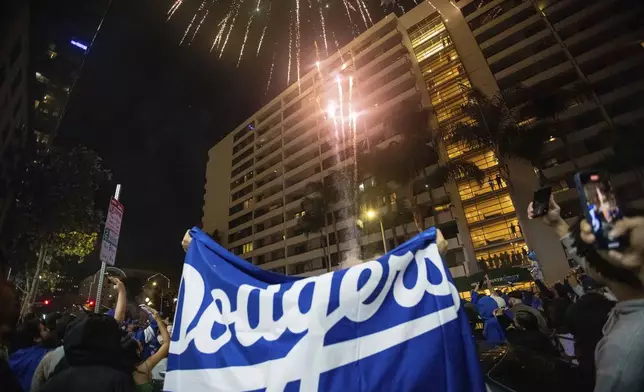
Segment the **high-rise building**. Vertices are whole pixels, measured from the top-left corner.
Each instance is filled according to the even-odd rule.
[[[517,159],[505,160],[510,173],[500,173],[500,162],[493,150],[446,143],[441,161],[466,160],[475,164],[485,173],[482,183],[465,177],[440,187],[421,183],[416,192],[419,204],[431,204],[435,213],[424,217],[424,227],[435,225],[445,233],[449,243],[447,261],[455,277],[481,269],[483,259],[488,269],[500,266],[502,258],[514,265],[524,263],[527,246],[536,251],[547,279],[561,278],[569,266],[558,238],[540,223],[527,220],[526,209],[541,181],[558,184],[553,191],[568,215],[579,211],[578,202],[571,180],[574,170],[595,164],[608,145],[606,136],[618,124],[631,124],[642,119],[642,108],[635,103],[641,95],[642,75],[641,29],[628,24],[614,32],[610,27],[626,20],[641,20],[641,9],[629,13],[624,6],[630,0],[588,2],[570,0],[533,2],[512,0],[466,1],[436,0],[422,3],[401,17],[389,15],[308,73],[209,150],[203,223],[206,231],[218,230],[223,246],[258,266],[288,274],[309,275],[324,272],[324,243],[329,243],[333,267],[341,263],[357,245],[351,234],[357,218],[348,216],[347,200],[333,205],[335,225],[321,234],[303,233],[297,223],[302,211],[299,201],[310,192],[307,183],[328,181],[336,171],[354,172],[354,155],[357,150],[389,143],[398,136],[382,123],[396,113],[430,107],[432,114],[429,127],[434,130],[473,120],[461,109],[468,101],[469,89],[476,88],[490,97],[518,84],[529,87],[547,81],[558,88],[576,82],[590,83],[594,97],[567,110],[559,120],[570,121],[573,130],[565,143],[554,137],[547,143],[543,166],[535,168]],[[383,241],[379,232],[364,231],[357,240],[363,255]],[[626,173],[615,178],[616,185],[628,188],[635,177]],[[393,245],[395,239],[390,227],[384,227],[384,242]],[[629,203],[641,200],[641,192],[630,192]],[[399,226],[397,232],[414,231],[414,224]],[[619,50],[620,56],[605,58],[601,53]],[[575,151],[571,160],[566,147],[572,143]],[[623,10],[615,16],[606,17],[608,10]],[[369,183],[358,177],[361,188]],[[335,135],[348,135],[349,142]]]
[[[29,9],[25,2],[18,0],[4,1],[0,13],[0,233],[13,199],[11,188],[12,183],[16,178],[21,153],[27,140],[27,131],[29,124],[28,86],[29,36]]]
[[[38,145],[30,142],[34,140],[50,148],[56,134],[70,95],[82,68],[86,56],[108,8],[108,0],[91,1],[73,0],[62,2],[27,2],[19,0],[7,0],[2,3],[0,17],[0,233],[14,199],[15,187],[20,171],[21,162],[29,156]]]
[[[32,127],[38,142],[50,145],[57,134],[60,122],[64,114],[69,97],[82,70],[83,64],[108,8],[108,0],[93,1],[70,0],[63,2],[34,2],[31,11],[31,32],[30,53],[31,57],[30,96],[34,111]]]

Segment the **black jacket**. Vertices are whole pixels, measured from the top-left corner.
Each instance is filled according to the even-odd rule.
[[[52,376],[39,392],[83,392],[87,391],[100,392],[134,392],[134,385],[132,377],[132,366],[125,362],[121,349],[121,333],[115,320],[109,316],[92,314],[75,321],[64,340],[65,356],[57,366]]]

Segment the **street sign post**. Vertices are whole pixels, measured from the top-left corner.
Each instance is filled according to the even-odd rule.
[[[120,230],[124,210],[123,206],[119,201],[121,186],[119,183],[116,188],[114,196],[110,201],[104,232],[102,239],[100,252],[101,268],[97,289],[94,313],[99,313],[101,301],[102,291],[105,273],[107,265],[114,266]]]
[[[112,198],[110,201],[110,205],[108,211],[100,252],[100,261],[114,267],[115,261],[120,229],[123,215],[123,205],[116,199]]]

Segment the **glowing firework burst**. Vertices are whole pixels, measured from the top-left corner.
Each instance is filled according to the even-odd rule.
[[[317,62],[322,61],[330,55],[330,43],[336,49],[370,27],[388,11],[381,10],[378,0],[371,0],[374,4],[371,10],[365,0],[308,0],[304,3],[300,0],[173,0],[167,11],[167,20],[176,23],[186,23],[178,45],[198,47],[202,42],[220,59],[235,61],[237,67],[248,62],[252,64],[254,72],[262,72],[276,88],[276,73],[287,73],[283,79],[288,84],[299,81],[300,76],[311,70]]]

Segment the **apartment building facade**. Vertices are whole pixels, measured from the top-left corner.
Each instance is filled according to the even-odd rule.
[[[366,139],[373,145],[385,144],[397,136],[383,126],[391,112],[429,107],[433,114],[430,125],[433,130],[468,120],[459,108],[466,102],[468,89],[474,86],[490,96],[510,85],[534,81],[537,70],[546,75],[558,75],[558,68],[579,67],[566,56],[569,66],[554,62],[531,67],[531,60],[522,64],[520,48],[529,44],[512,35],[522,20],[505,19],[517,14],[522,18],[532,11],[560,47],[564,47],[537,6],[529,1],[466,1],[436,0],[422,3],[402,16],[389,15],[291,86],[209,151],[203,224],[207,231],[218,230],[224,246],[262,268],[288,274],[311,275],[324,272],[324,254],[319,235],[302,233],[297,224],[301,212],[300,201],[307,193],[307,183],[323,180],[339,170],[352,170],[354,162],[352,151],[337,152],[333,136],[342,125],[350,127],[353,114],[358,113],[355,137],[358,148],[363,148]],[[433,202],[434,216],[424,216],[425,228],[434,225],[442,229],[449,241],[448,264],[455,276],[467,274],[482,267],[495,268],[505,256],[514,264],[522,263],[528,246],[539,254],[547,277],[561,276],[567,268],[566,257],[555,235],[538,223],[528,222],[525,211],[534,191],[539,185],[539,172],[526,162],[510,161],[512,191],[499,172],[499,162],[490,149],[471,151],[462,146],[447,145],[441,160],[462,159],[475,163],[486,174],[483,183],[464,178],[443,187],[421,186],[418,196],[419,204]],[[555,195],[563,203],[578,202],[567,176],[575,168],[593,165],[590,152],[575,158],[575,164],[545,159],[551,166],[540,167],[540,175],[562,184]],[[327,238],[334,268],[347,256],[355,245],[349,234],[356,219],[347,215],[347,204],[336,204],[338,235]],[[363,251],[382,241],[380,234],[366,231],[358,241]],[[340,106],[345,114],[329,116],[328,105]],[[562,148],[554,139],[548,149],[555,154]],[[521,31],[521,37],[533,43],[532,31]],[[385,240],[393,244],[393,231],[386,227]],[[349,88],[352,84],[352,107],[345,103]],[[595,112],[601,109],[585,103],[570,112],[586,107]],[[408,227],[398,227],[396,231],[415,231],[411,221]],[[601,129],[601,114],[596,124],[588,124]],[[547,14],[549,6],[541,4],[543,12]],[[636,67],[638,62],[633,59],[629,69]],[[627,176],[618,183],[629,183]],[[522,71],[527,65],[533,71]]]
[[[21,154],[28,138],[27,131],[29,124],[28,86],[29,34],[29,6],[23,2],[12,0],[4,3],[0,9],[0,234],[14,198],[12,188],[17,176]]]
[[[610,153],[611,140],[616,129],[644,124],[644,108],[641,104],[644,94],[644,33],[644,3],[630,0],[608,0],[586,1],[571,0],[523,1],[484,1],[463,2],[462,12],[501,90],[518,85],[547,88],[565,88],[581,83],[591,85],[593,96],[566,111],[559,121],[573,131],[566,135],[566,141],[554,138],[548,143],[537,167],[541,175],[548,183],[555,184],[554,191],[566,217],[578,216],[581,212],[573,177],[575,172],[599,163]],[[613,181],[624,203],[641,207],[643,197],[636,175],[627,172],[616,176]]]

